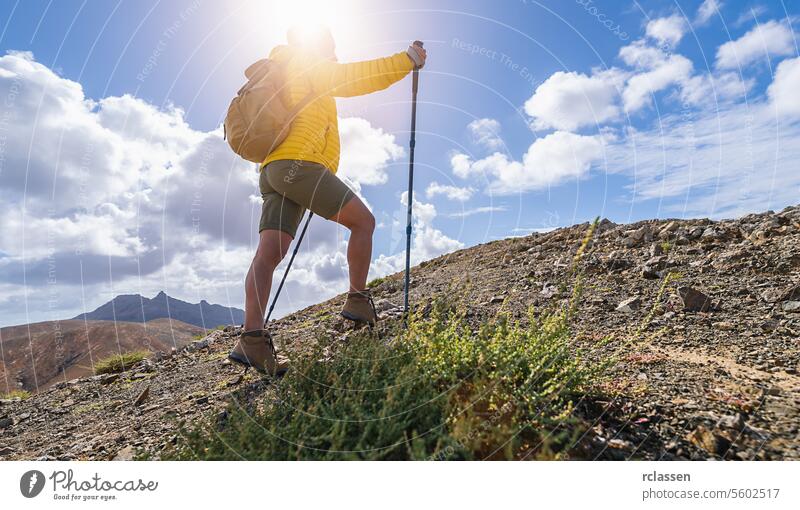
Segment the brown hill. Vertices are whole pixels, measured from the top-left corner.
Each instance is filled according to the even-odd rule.
[[[143,323],[94,320],[87,321],[81,320],[50,321],[0,328],[0,345],[2,352],[0,363],[0,392],[5,393],[17,389],[33,392],[44,390],[56,382],[69,380],[93,374],[93,366],[97,361],[114,354],[140,350],[169,352],[173,347],[179,349],[191,341],[193,337],[206,331],[202,328],[171,319],[157,319]]]
[[[591,428],[577,440],[584,457],[592,459],[800,459],[800,206],[729,220],[650,220],[624,226],[603,220],[581,263],[585,285],[573,335],[588,341],[609,336],[618,359],[608,375],[608,396],[581,404]],[[120,375],[93,377],[58,384],[26,400],[0,400],[0,459],[126,459],[139,449],[155,455],[176,441],[181,423],[216,415],[222,421],[232,399],[237,406],[268,402],[274,389],[252,371],[245,375],[225,359],[241,329],[228,326],[164,358],[144,361]],[[529,307],[561,306],[570,298],[570,263],[588,229],[585,223],[547,233],[487,243],[436,258],[412,269],[411,304],[419,308],[438,296],[456,293],[467,305],[471,324],[490,320],[501,307],[521,319]],[[278,347],[289,354],[323,336],[346,343],[351,328],[335,314],[345,299],[342,295],[270,323]],[[386,335],[402,301],[402,274],[394,274],[372,287],[380,311],[379,334]],[[680,274],[680,280],[665,281],[667,271]]]

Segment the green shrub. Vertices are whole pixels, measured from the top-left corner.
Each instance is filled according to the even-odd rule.
[[[301,459],[394,459],[423,458],[429,452],[444,448],[440,441],[445,440],[438,431],[444,420],[445,399],[430,382],[420,378],[415,368],[415,355],[410,344],[398,344],[391,348],[366,334],[352,336],[346,345],[327,361],[320,361],[325,351],[323,344],[311,352],[294,356],[291,370],[275,387],[275,392],[263,409],[249,414],[238,405],[231,405],[225,424],[202,424],[183,434],[177,448],[162,458],[215,460],[226,459],[270,460]]]
[[[567,319],[567,312],[536,318],[531,308],[526,325],[511,320],[507,314],[501,313],[492,322],[482,325],[475,334],[467,327],[462,311],[446,312],[439,308],[433,311],[433,320],[415,324],[410,332],[423,369],[423,376],[435,381],[439,387],[454,388],[448,420],[451,425],[451,433],[477,458],[493,457],[514,458],[518,452],[555,439],[548,434],[571,419],[574,402],[592,389],[607,366],[603,360],[590,361],[588,352],[574,344]]]
[[[428,320],[414,319],[407,331],[395,330],[391,342],[381,342],[365,331],[352,337],[325,361],[320,361],[334,346],[322,341],[311,353],[294,355],[292,368],[262,407],[248,411],[240,404],[231,405],[225,422],[192,423],[181,435],[177,446],[161,455],[166,459],[243,459],[254,460],[317,459],[433,459],[519,458],[536,450],[538,455],[547,448],[556,453],[569,448],[574,437],[556,431],[561,425],[578,423],[572,416],[573,403],[592,387],[605,365],[587,362],[583,351],[574,345],[564,313],[536,320],[532,312],[524,325],[501,314],[474,333],[467,324],[464,311],[437,302]]]
[[[370,289],[377,287],[385,281],[385,278],[381,277],[379,277],[374,279],[367,283],[367,288]]]
[[[20,389],[16,389],[4,394],[0,397],[0,398],[5,399],[11,399],[18,398],[22,400],[27,399],[31,397],[31,393],[25,390]]]
[[[212,333],[216,331],[224,330],[227,325],[222,324],[217,326],[212,329],[208,329],[205,333],[202,333],[195,335],[192,337],[195,341],[204,339],[207,336]]]
[[[99,361],[95,365],[95,374],[119,373],[129,369],[135,364],[142,360],[147,358],[150,354],[148,351],[133,351],[125,353],[113,355]]]

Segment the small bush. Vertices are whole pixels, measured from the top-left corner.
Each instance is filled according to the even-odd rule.
[[[177,448],[162,458],[220,460],[224,459],[273,460],[300,459],[391,459],[422,458],[430,452],[440,449],[441,434],[435,433],[444,421],[444,403],[439,392],[416,372],[415,353],[408,344],[390,348],[366,334],[354,335],[329,361],[320,361],[326,349],[322,344],[312,352],[295,356],[290,372],[276,386],[275,398],[266,403],[264,410],[249,414],[239,406],[231,406],[228,417],[219,431],[213,425],[199,426],[185,433]]]
[[[573,342],[564,313],[536,321],[532,312],[525,326],[503,314],[474,332],[469,328],[463,311],[437,302],[428,320],[414,319],[407,331],[397,329],[388,345],[366,332],[353,336],[331,356],[332,346],[322,342],[314,352],[296,355],[289,373],[275,386],[275,394],[256,410],[246,411],[242,405],[232,405],[224,422],[195,424],[183,432],[177,446],[161,455],[165,459],[205,460],[368,459],[375,460],[521,458],[535,450],[540,454],[546,449],[557,453],[570,447],[574,438],[557,431],[560,426],[577,421],[570,417],[574,402],[592,387],[605,365],[589,363]]]
[[[367,288],[370,289],[377,287],[385,281],[385,278],[381,277],[374,279],[367,283]]]
[[[227,325],[223,324],[217,326],[212,329],[207,329],[206,332],[195,335],[192,337],[195,341],[204,339],[207,336],[212,333],[216,331],[224,330]]]
[[[410,332],[424,370],[423,377],[433,379],[440,388],[453,388],[449,418],[451,433],[475,458],[516,458],[520,452],[554,446],[549,444],[556,440],[550,433],[571,420],[573,403],[592,390],[607,366],[603,360],[590,361],[589,352],[576,346],[569,327],[567,311],[538,319],[530,309],[526,326],[502,313],[473,334],[467,326],[462,311],[447,312],[440,307],[434,309],[433,320],[415,324]],[[570,446],[564,443],[556,449]]]
[[[148,351],[134,351],[120,354],[116,354],[101,360],[95,364],[95,374],[119,373],[127,370],[140,361],[147,358],[150,354]]]
[[[4,394],[0,397],[0,398],[5,399],[11,399],[18,398],[23,400],[27,399],[31,397],[31,393],[25,390],[20,389],[16,389]]]

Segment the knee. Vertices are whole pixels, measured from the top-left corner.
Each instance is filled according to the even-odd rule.
[[[376,221],[374,215],[370,212],[368,212],[368,216],[367,220],[366,229],[371,233],[373,233],[376,227]]]
[[[374,232],[376,225],[376,221],[374,216],[371,212],[367,210],[362,216],[356,224],[355,228],[363,232],[371,234]]]
[[[286,251],[277,246],[260,246],[256,253],[256,260],[259,265],[268,269],[272,270],[279,265],[285,255]]]

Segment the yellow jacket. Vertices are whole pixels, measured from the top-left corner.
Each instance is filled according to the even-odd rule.
[[[335,97],[346,97],[362,95],[384,89],[406,76],[413,68],[413,63],[404,51],[388,57],[358,62],[341,64],[319,58],[302,49],[287,45],[274,47],[270,55],[270,59],[288,64],[286,70],[286,83],[284,100],[289,106],[297,105],[310,93],[314,99],[296,116],[284,141],[263,161],[262,166],[272,161],[286,159],[298,159],[320,163],[335,174],[339,166],[340,145]]]

